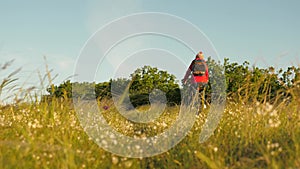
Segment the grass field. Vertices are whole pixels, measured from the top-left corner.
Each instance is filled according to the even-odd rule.
[[[196,169],[205,168],[300,168],[300,110],[299,97],[290,101],[281,103],[275,106],[268,103],[260,104],[256,103],[242,104],[228,101],[222,119],[214,133],[206,142],[199,144],[198,138],[207,113],[203,112],[198,116],[191,132],[177,145],[167,152],[153,157],[141,158],[125,158],[109,153],[102,149],[90,139],[82,129],[69,101],[59,101],[54,99],[51,103],[43,102],[21,103],[1,107],[0,112],[0,168],[115,168],[192,168]],[[131,136],[141,134],[137,132],[142,128],[150,134],[154,134],[172,124],[172,119],[176,118],[178,111],[178,107],[169,107],[161,118],[148,125],[142,125],[130,124],[116,112],[112,105],[103,114],[110,119],[111,124],[120,132],[124,132]],[[99,104],[108,105],[113,103],[107,101]]]
[[[0,105],[0,169],[23,168],[98,168],[102,169],[109,168],[128,168],[136,169],[161,168],[174,169],[178,168],[195,169],[208,168],[225,169],[256,168],[293,169],[300,168],[300,88],[298,82],[288,89],[285,96],[278,94],[270,104],[266,99],[260,102],[252,100],[258,95],[252,95],[248,92],[246,97],[232,94],[228,97],[221,121],[211,137],[203,143],[199,143],[199,136],[209,111],[209,107],[195,117],[196,121],[188,135],[178,144],[168,151],[153,157],[139,158],[124,158],[106,151],[98,146],[85,132],[81,126],[70,99],[53,98],[49,101],[36,101],[37,95],[26,101],[15,99],[14,104]],[[110,125],[117,131],[127,136],[134,137],[154,136],[162,132],[173,124],[178,115],[179,106],[167,107],[162,115],[156,120],[147,124],[138,124],[125,119],[116,109],[112,101],[108,100],[102,100],[99,105],[103,115]],[[3,80],[0,89],[0,95],[3,88],[9,86],[15,79],[9,79],[16,73],[13,73]],[[246,92],[248,86],[250,91],[255,88],[255,84],[240,87]],[[269,98],[270,94],[266,87],[265,94],[260,98]],[[140,106],[139,110],[147,110],[149,106]],[[49,74],[49,83],[51,79]],[[271,84],[263,84],[267,86]]]

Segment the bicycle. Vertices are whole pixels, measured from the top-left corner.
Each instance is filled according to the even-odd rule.
[[[197,83],[193,84],[189,83],[191,84],[186,84],[186,89],[188,89],[186,95],[188,97],[185,103],[189,106],[190,106],[191,111],[196,111],[196,115],[199,115],[200,112],[204,112],[202,111],[206,108],[206,104],[208,103],[205,98],[206,94],[205,93],[207,85],[206,83]]]

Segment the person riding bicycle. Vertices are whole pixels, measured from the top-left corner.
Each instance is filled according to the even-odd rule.
[[[208,67],[205,60],[204,61],[204,56],[202,51],[200,51],[196,56],[196,57],[191,63],[188,69],[187,70],[183,80],[183,84],[187,84],[187,80],[192,73],[191,81],[191,84],[197,84],[197,89],[200,93],[205,88],[208,83],[209,79],[209,76]]]
[[[204,109],[202,108],[206,108],[205,101],[205,88],[207,85],[209,80],[209,76],[208,67],[204,59],[204,56],[201,50],[196,56],[196,57],[191,63],[184,77],[183,81],[182,81],[184,85],[187,84],[187,80],[192,73],[191,81],[191,85],[193,89],[197,89],[193,92],[192,92],[190,96],[194,97],[194,93],[195,95],[197,92],[201,93],[201,109],[197,109],[200,110],[196,112],[196,115],[199,115],[200,111]]]

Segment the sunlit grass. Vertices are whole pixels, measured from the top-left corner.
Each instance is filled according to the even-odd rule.
[[[203,113],[198,117],[192,130],[185,139],[169,151],[158,156],[140,159],[134,159],[119,157],[105,151],[97,146],[85,133],[82,129],[77,119],[76,114],[68,101],[60,102],[54,100],[50,103],[37,103],[33,104],[25,103],[3,107],[0,110],[0,125],[1,129],[0,138],[0,154],[1,164],[0,168],[148,168],[229,168],[299,168],[300,162],[299,148],[300,142],[300,124],[299,105],[296,99],[287,105],[280,105],[276,107],[269,104],[241,105],[232,103],[228,103],[222,119],[217,129],[212,137],[203,144],[198,143],[198,138],[205,116]],[[110,124],[124,133],[129,132],[129,135],[139,135],[138,130],[142,128],[150,133],[162,130],[172,124],[172,120],[168,121],[167,119],[176,118],[178,108],[170,107],[168,112],[159,120],[148,125],[136,125],[121,117],[115,115],[114,109],[108,108],[103,113],[110,117]]]
[[[0,168],[117,168],[131,168],[135,169],[144,168],[186,168],[190,169],[213,168],[226,168],[230,169],[241,168],[300,168],[300,101],[299,86],[296,85],[288,91],[291,97],[283,98],[279,95],[274,103],[266,101],[261,102],[245,101],[252,97],[250,92],[241,102],[232,101],[229,97],[222,119],[214,133],[206,142],[200,144],[198,140],[203,125],[208,112],[208,108],[195,117],[196,121],[191,131],[180,143],[167,152],[153,157],[141,158],[125,158],[107,152],[94,143],[82,129],[72,105],[71,100],[52,98],[52,100],[42,102],[36,101],[17,101],[13,104],[0,106]],[[99,104],[99,109],[110,125],[120,133],[133,137],[153,136],[162,132],[172,125],[178,114],[179,106],[167,107],[159,119],[147,124],[137,124],[128,120],[118,113],[111,100],[102,100]],[[149,106],[138,107],[139,110],[147,110]],[[268,92],[263,97],[268,98]],[[240,88],[247,89],[244,85]]]

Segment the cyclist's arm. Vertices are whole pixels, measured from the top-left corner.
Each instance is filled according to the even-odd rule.
[[[190,75],[191,73],[192,68],[194,63],[194,61],[192,61],[189,67],[186,72],[186,73],[184,77],[184,81],[186,81]]]

